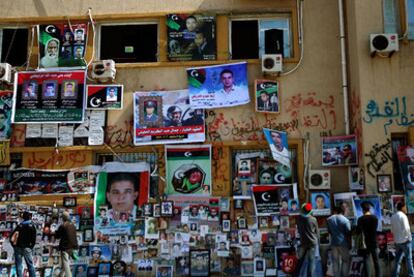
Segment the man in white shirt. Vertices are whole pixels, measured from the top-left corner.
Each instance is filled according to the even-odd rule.
[[[233,71],[226,69],[220,72],[220,80],[223,86],[222,89],[215,93],[215,103],[222,105],[235,105],[233,104],[248,102],[249,98],[247,88],[236,86],[234,83]]]
[[[403,253],[406,258],[408,275],[410,277],[414,277],[414,272],[412,258],[412,249],[411,240],[412,240],[410,227],[408,218],[405,213],[405,206],[404,202],[400,202],[396,204],[397,212],[392,216],[391,221],[391,228],[394,238],[396,249],[396,256],[395,263],[392,276],[394,277],[399,276],[400,266]]]

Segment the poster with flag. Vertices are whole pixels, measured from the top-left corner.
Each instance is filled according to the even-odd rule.
[[[400,171],[403,183],[405,187],[405,190],[413,190],[414,188],[414,147],[412,146],[399,146],[397,150],[397,153]]]
[[[87,108],[94,110],[118,110],[122,109],[123,97],[123,85],[87,85]]]
[[[288,149],[288,144],[287,133],[282,131],[275,130],[264,128],[263,127],[263,132],[271,150],[272,155],[273,159],[290,168],[290,157]]]
[[[211,193],[211,145],[190,145],[186,146],[182,145],[172,146],[168,145],[165,147],[166,163],[166,189],[165,193],[168,195],[195,196],[209,196]]]
[[[288,212],[288,203],[289,199],[297,199],[297,192],[294,185],[253,185],[252,188],[253,198],[256,212],[256,216],[268,216],[272,214],[280,213],[282,210],[286,209],[286,212]]]

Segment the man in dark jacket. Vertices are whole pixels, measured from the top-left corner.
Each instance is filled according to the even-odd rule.
[[[25,211],[22,216],[23,220],[12,232],[10,237],[12,238],[18,236],[15,244],[14,242],[14,251],[17,274],[17,277],[23,277],[23,259],[24,257],[29,273],[29,277],[35,277],[35,270],[32,257],[33,247],[35,246],[36,238],[36,229],[34,225],[31,220],[31,215],[29,212]]]
[[[57,230],[55,235],[57,239],[60,239],[59,245],[59,249],[61,252],[61,256],[63,272],[60,274],[62,277],[64,272],[66,277],[71,277],[72,275],[70,267],[70,263],[69,259],[72,255],[73,250],[78,249],[78,245],[76,231],[76,227],[71,223],[70,216],[68,212],[63,212],[62,216],[63,224],[59,226],[58,230]]]
[[[298,255],[299,260],[298,263],[295,276],[299,276],[302,266],[306,260],[308,261],[307,272],[307,276],[314,276],[315,273],[316,263],[315,259],[316,247],[318,247],[319,241],[319,233],[318,224],[316,218],[312,216],[312,205],[309,203],[302,204],[301,213],[297,218],[297,226],[300,237],[300,247]]]

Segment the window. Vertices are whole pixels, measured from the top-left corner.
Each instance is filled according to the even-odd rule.
[[[399,146],[403,146],[408,145],[408,141],[407,136],[406,134],[400,134],[396,133],[398,134],[391,134],[392,152],[393,178],[394,176],[394,191],[402,191],[404,190],[403,186],[403,182],[399,165],[397,154],[397,150]]]
[[[266,18],[232,19],[230,29],[231,39],[231,53],[232,59],[259,59],[264,53],[269,54],[282,54],[284,58],[288,58],[292,57],[292,40],[290,16],[283,14]]]
[[[406,15],[407,15],[408,25],[408,38],[414,40],[414,0],[407,0]]]
[[[27,60],[28,40],[28,29],[24,28],[4,28],[0,30],[0,59],[1,63],[6,62],[14,66],[21,66],[25,64]]]
[[[158,25],[155,23],[143,23],[145,24],[101,25],[100,30],[100,60],[111,59],[118,63],[154,62],[157,62],[158,38]]]
[[[384,33],[396,33],[401,34],[407,30],[408,39],[414,39],[414,0],[405,0],[407,1],[399,0],[383,0],[383,6],[384,28]],[[405,17],[400,14],[404,14],[404,9],[405,11]],[[403,21],[407,19],[407,24]]]

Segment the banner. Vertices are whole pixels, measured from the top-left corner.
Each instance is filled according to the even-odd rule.
[[[12,122],[15,123],[82,123],[84,119],[85,105],[84,89],[86,73],[85,71],[68,71],[42,72],[17,72],[15,77]]]
[[[10,139],[12,131],[11,125],[12,105],[13,92],[11,91],[0,91],[0,140],[6,140]]]
[[[249,96],[247,72],[247,62],[242,62],[240,63],[226,64],[202,67],[190,68],[187,69],[188,85],[189,89],[190,101],[191,106],[195,108],[214,108],[235,106],[249,103],[250,99]]]
[[[122,109],[123,99],[123,85],[87,85],[87,108],[95,110],[117,110]]]
[[[173,61],[194,60],[216,60],[216,55],[215,16],[194,15],[184,14],[169,14],[167,17],[168,51],[169,60]]]
[[[269,144],[271,151],[273,159],[290,168],[290,158],[288,148],[288,144],[287,133],[282,131],[274,130],[263,128],[263,131],[266,139]]]
[[[322,166],[340,166],[357,165],[357,143],[355,135],[346,135],[348,136],[325,137],[322,138]]]
[[[253,185],[252,188],[253,198],[256,211],[256,216],[267,216],[278,213],[283,212],[288,212],[288,203],[289,199],[297,199],[297,193],[293,185]]]
[[[267,80],[255,80],[255,97],[256,103],[255,107],[257,112],[279,113],[280,109],[279,104],[280,106],[279,84],[277,81]]]
[[[97,187],[95,195],[95,232],[100,232],[104,235],[113,235],[111,236],[130,234],[135,224],[135,220],[139,207],[148,202],[150,166],[146,162],[137,163],[127,163],[112,162],[104,164],[97,178]]]
[[[399,146],[397,150],[397,153],[400,171],[402,178],[402,180],[406,190],[413,190],[414,188],[414,147],[410,146]]]
[[[177,194],[184,195],[204,195],[209,196],[211,192],[211,145],[194,145],[190,146],[165,146],[166,164],[166,189],[165,193],[168,195],[173,195]]]
[[[200,142],[205,142],[205,134],[204,109],[194,109],[188,102],[188,90],[180,90],[178,91],[172,91],[136,92],[134,96],[134,145],[177,143]]]
[[[85,67],[86,63],[84,59],[87,41],[88,25],[87,23],[80,23],[76,24],[58,24],[38,25],[39,64],[39,68],[45,68],[70,67]]]

